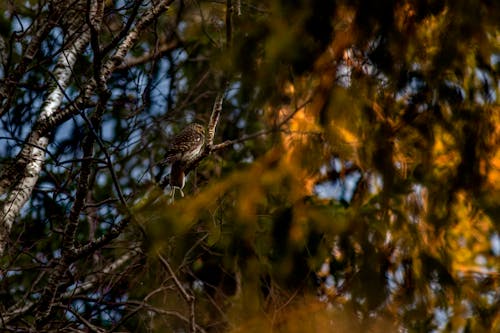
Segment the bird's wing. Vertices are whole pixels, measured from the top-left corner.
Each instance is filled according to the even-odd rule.
[[[193,133],[194,131],[192,127],[188,126],[175,135],[169,145],[163,159],[160,163],[162,165],[169,164],[174,162],[178,159],[185,153],[191,150],[194,142],[193,141],[199,142],[199,141],[203,140],[203,136],[200,137],[197,133]]]
[[[186,129],[184,129],[175,136],[170,142],[165,153],[164,158],[159,164],[162,165],[169,164],[175,161],[182,154],[190,148],[186,143],[188,137]]]

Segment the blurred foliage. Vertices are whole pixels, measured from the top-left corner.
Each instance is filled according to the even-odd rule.
[[[500,80],[500,7],[497,1],[364,1],[232,1],[232,41],[226,41],[226,4],[209,1],[178,1],[143,37],[130,56],[137,57],[171,41],[179,46],[155,59],[116,72],[107,84],[111,94],[100,131],[106,146],[97,146],[91,188],[78,232],[80,244],[104,234],[127,214],[116,196],[109,170],[105,168],[103,147],[112,156],[114,168],[136,221],[114,244],[74,264],[78,281],[119,257],[130,244],[141,240],[143,253],[119,274],[102,277],[102,284],[75,307],[95,325],[109,328],[126,316],[120,329],[138,332],[188,331],[187,324],[173,312],[188,316],[188,307],[175,287],[162,287],[169,278],[157,257],[158,251],[168,258],[183,284],[196,296],[196,321],[208,332],[350,332],[424,332],[435,331],[492,332],[500,330],[500,232]],[[46,263],[57,256],[62,242],[60,233],[75,193],[74,180],[79,170],[82,138],[89,133],[81,117],[75,117],[53,134],[50,155],[29,206],[14,227],[9,257],[1,259],[0,298],[5,309],[23,297]],[[152,184],[169,137],[191,121],[208,123],[213,101],[227,79],[229,84],[215,143],[266,130],[265,134],[211,154],[190,174],[184,197],[170,204],[168,196]],[[2,117],[2,137],[24,138],[41,102],[55,52],[53,45],[61,45],[62,35],[55,28],[47,34],[29,69],[1,106],[8,106],[8,115]],[[9,51],[0,78],[8,83],[20,69],[26,37],[16,32],[16,24],[50,14],[39,4],[15,1],[0,5],[0,34]],[[136,9],[119,1],[106,1],[106,27],[100,37],[105,46]],[[91,74],[92,54],[87,50],[74,74],[73,95]],[[2,161],[14,157],[21,142],[3,139],[0,149]],[[135,302],[145,302],[164,313],[145,307],[134,310]],[[24,26],[23,34],[35,33]]]

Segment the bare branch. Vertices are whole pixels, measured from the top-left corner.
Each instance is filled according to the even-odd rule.
[[[132,312],[136,312],[142,309],[153,312],[158,314],[176,317],[177,318],[189,324],[190,324],[190,318],[188,318],[180,313],[176,311],[166,310],[155,307],[149,304],[144,302],[132,301],[128,301],[127,304],[137,305],[137,308]],[[202,327],[195,323],[195,327],[198,332],[204,333],[206,332]]]
[[[175,284],[181,293],[181,294],[186,301],[186,302],[190,303],[192,301],[193,297],[190,293],[187,292],[178,279],[175,274],[175,273],[166,259],[158,252],[157,254],[159,259],[173,279]]]
[[[216,130],[219,120],[222,109],[223,100],[224,96],[224,91],[220,93],[216,96],[216,97],[213,108],[208,125],[206,142],[208,147],[211,147],[213,144]]]
[[[43,135],[46,131],[56,127],[67,118],[81,110],[80,106],[89,102],[95,88],[100,86],[101,90],[105,89],[104,84],[118,64],[123,60],[127,52],[137,40],[140,34],[157,16],[163,12],[172,1],[163,1],[148,10],[141,18],[136,25],[128,34],[118,48],[114,56],[102,68],[99,63],[94,63],[94,70],[100,74],[88,83],[80,97],[65,110],[56,113],[64,95],[64,91],[69,81],[69,73],[76,60],[76,56],[89,41],[91,33],[87,30],[83,33],[81,38],[76,40],[71,49],[71,53],[64,52],[61,58],[67,61],[63,63],[65,71],[61,74],[68,75],[56,80],[55,93],[55,98],[49,98],[47,104],[51,107],[47,112],[43,112],[33,131],[33,136],[39,136],[44,140],[41,146],[45,148],[48,143],[48,138]],[[73,221],[67,225],[63,246],[62,256],[53,270],[48,282],[39,300],[39,311],[42,315],[37,318],[36,323],[38,328],[43,327],[51,315],[55,300],[62,286],[61,281],[71,263],[87,255],[92,251],[107,243],[119,235],[130,220],[130,218],[123,219],[117,226],[100,238],[77,250],[71,250],[78,219],[78,215],[82,208],[88,185],[89,164],[84,164],[82,170],[78,190],[77,199],[74,203],[70,217]],[[35,184],[43,162],[44,156],[28,156],[28,163],[33,160],[38,163],[28,191],[20,191],[23,195],[23,201],[15,204],[18,212],[29,196]],[[87,157],[91,154],[93,139],[86,141],[84,149]],[[97,52],[96,57],[100,57],[95,26],[94,33],[93,49]],[[96,112],[98,119],[104,110],[103,104],[99,104]],[[4,240],[1,244],[0,251],[5,247],[8,231],[0,240]],[[118,186],[117,190],[122,203],[126,202]],[[89,129],[93,130],[92,122],[82,113],[85,119],[89,124]],[[113,171],[109,156],[105,156],[113,176]],[[28,303],[20,310],[28,310],[32,307]],[[93,137],[103,146],[94,130]],[[6,222],[12,221],[15,215],[11,216]],[[56,69],[55,77],[58,78],[60,74]],[[95,13],[103,13],[98,8]],[[52,99],[56,99],[57,103],[52,103]],[[79,42],[84,39],[85,43]],[[76,46],[81,46],[77,50]],[[10,222],[8,230],[12,224]],[[91,285],[91,281],[86,285]]]
[[[103,46],[102,54],[106,54],[116,47],[120,42],[128,33],[134,22],[137,16],[138,12],[139,9],[142,3],[142,0],[135,0],[134,6],[132,7],[132,11],[124,27],[120,32],[109,44],[104,47]]]
[[[138,255],[140,252],[139,243],[135,243],[130,246],[129,251],[116,260],[112,263],[108,265],[103,269],[101,273],[94,275],[90,276],[85,282],[77,287],[73,290],[67,291],[61,294],[61,298],[69,298],[75,295],[77,295],[92,289],[96,287],[96,283],[98,280],[99,276],[106,275],[116,271],[120,268],[131,259]]]
[[[90,332],[98,333],[102,333],[106,331],[105,330],[94,325],[84,318],[78,311],[73,309],[74,308],[70,305],[66,306],[61,304],[57,304],[57,306],[65,310],[67,310],[71,312],[79,321],[85,325]]]
[[[33,131],[27,140],[28,144],[24,146],[16,159],[27,161],[23,176],[17,179],[13,178],[13,183],[8,186],[12,188],[7,197],[0,207],[0,256],[2,256],[6,246],[11,228],[15,218],[18,214],[20,210],[28,200],[37,181],[45,159],[45,149],[49,142],[48,137],[35,130]],[[38,121],[42,123],[46,119],[50,119],[56,112],[61,104],[64,95],[63,90],[68,86],[71,75],[72,69],[76,61],[78,54],[83,51],[89,41],[90,35],[88,30],[82,33],[77,40],[60,54],[54,73],[57,80],[47,98],[41,108],[40,116]]]
[[[174,0],[162,0],[143,14],[133,29],[130,30],[118,47],[111,59],[107,61],[101,70],[101,76],[106,82],[111,75],[123,62],[128,51],[137,41],[140,35],[146,27],[168,8]],[[49,119],[39,123],[37,127],[42,134],[54,128],[86,108],[93,105],[91,99],[97,87],[95,80],[91,79],[81,93],[66,109],[62,110]],[[105,48],[102,53],[105,54]]]
[[[11,105],[15,94],[13,93],[14,89],[14,82],[16,82],[18,77],[22,77],[25,73],[30,62],[32,62],[36,54],[40,48],[40,45],[53,27],[55,21],[51,18],[60,17],[62,8],[59,5],[54,10],[50,10],[48,17],[42,17],[41,20],[31,25],[29,29],[33,31],[32,36],[20,62],[14,70],[10,74],[8,71],[12,60],[10,56],[6,58],[0,54],[0,60],[1,60],[7,75],[5,82],[10,82],[7,84],[0,84],[0,97],[5,98],[5,100],[0,103],[0,117],[8,111]],[[0,52],[2,49],[1,44],[0,46]],[[3,43],[3,39],[0,38],[2,40],[0,43]]]
[[[221,150],[233,145],[239,143],[246,141],[275,132],[280,131],[282,127],[286,124],[292,119],[295,114],[308,104],[310,103],[310,99],[299,106],[296,107],[295,110],[282,119],[275,127],[268,129],[259,131],[251,134],[245,135],[239,138],[232,140],[228,140],[222,143],[215,145],[211,146],[211,152]]]
[[[44,148],[48,145],[47,133],[77,113],[90,102],[90,98],[97,86],[95,79],[89,82],[80,96],[65,109],[57,112],[64,95],[63,91],[68,85],[72,67],[76,61],[76,57],[86,46],[91,38],[88,28],[75,41],[68,49],[61,54],[53,75],[58,79],[51,93],[43,105],[40,117],[27,141],[29,144],[25,145],[17,158],[27,161],[25,176],[18,180],[13,184],[6,184],[12,189],[0,208],[0,255],[2,255],[15,217],[27,201],[38,179],[45,157],[44,150],[32,147],[37,146]],[[112,58],[103,66],[100,76],[105,82],[116,68],[124,59],[128,51],[138,39],[141,32],[174,1],[172,0],[164,0],[155,5],[146,12],[127,35]]]
[[[312,101],[307,99],[307,101],[298,106],[278,123],[275,127],[268,129],[259,131],[255,133],[249,134],[233,140],[228,140],[222,143],[214,145],[213,142],[215,133],[215,129],[217,125],[222,107],[222,94],[218,94],[216,98],[210,120],[207,133],[207,144],[199,157],[186,167],[186,174],[192,170],[205,158],[215,151],[221,150],[238,143],[246,141],[275,132],[281,131],[283,126],[289,122],[297,112],[298,112],[304,107]],[[162,187],[166,186],[167,182],[166,177],[160,182],[159,186]]]
[[[238,16],[241,16],[242,15],[241,8],[241,0],[236,0],[236,12]]]
[[[174,283],[184,299],[190,308],[190,332],[196,332],[195,311],[195,297],[184,288],[181,283],[176,276],[175,273],[166,259],[158,252],[157,253],[158,257],[163,265],[167,270],[170,275],[174,281]]]
[[[161,44],[158,49],[144,54],[138,57],[125,59],[123,63],[116,67],[116,70],[125,70],[150,61],[157,59],[161,57],[167,53],[178,48],[181,44],[177,39],[168,43]]]
[[[66,291],[61,294],[61,299],[73,298],[74,296],[95,288],[100,276],[109,274],[114,272],[121,268],[126,263],[140,252],[138,243],[136,243],[131,246],[130,250],[112,263],[103,268],[100,273],[89,276],[86,281],[74,289]],[[4,326],[16,318],[29,312],[34,307],[35,303],[32,301],[28,301],[22,304],[17,304],[6,311],[0,316],[0,320]]]
[[[103,94],[106,90],[105,83],[105,78],[100,74],[101,70],[101,66],[102,57],[100,48],[99,43],[99,36],[98,34],[100,30],[103,16],[104,6],[104,0],[97,0],[96,4],[92,6],[91,0],[87,0],[87,9],[86,22],[90,29],[90,33],[91,37],[90,41],[93,52],[93,65],[94,79],[97,85],[99,95]]]
[[[69,217],[64,234],[62,250],[64,252],[71,251],[75,245],[75,234],[78,224],[78,217],[83,208],[85,198],[87,197],[89,187],[90,169],[92,165],[93,153],[94,136],[88,135],[83,143],[83,160],[77,187],[77,192],[75,198]],[[101,65],[100,60],[100,53],[97,34],[101,26],[104,10],[104,0],[98,0],[94,3],[91,3],[91,0],[87,0],[87,13],[86,17],[87,23],[90,28],[91,40],[91,44],[94,51],[94,72],[99,74]],[[100,103],[94,115],[94,122],[89,125],[92,131],[95,123],[98,123],[104,111],[103,103]],[[100,77],[96,74],[94,78],[98,83],[100,93],[105,89],[104,84]]]
[[[232,17],[234,10],[232,2],[232,0],[226,0],[226,48],[229,49],[231,48],[232,40]]]

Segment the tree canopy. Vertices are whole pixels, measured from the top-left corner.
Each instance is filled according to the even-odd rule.
[[[492,332],[500,330],[500,105],[500,5],[499,1],[439,0],[396,1],[252,0],[205,1],[201,0],[12,0],[0,2],[0,329],[9,332],[414,332]],[[193,121],[206,127],[205,147],[188,167],[184,195],[171,200],[168,191],[169,167],[161,163],[173,136]]]

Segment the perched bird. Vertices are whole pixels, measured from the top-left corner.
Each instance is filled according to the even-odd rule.
[[[176,189],[178,188],[183,198],[184,194],[182,190],[185,184],[185,171],[187,166],[196,159],[201,152],[203,148],[205,140],[205,127],[196,123],[192,123],[187,126],[173,138],[165,154],[164,160],[160,164],[162,165],[171,164],[170,180],[169,181],[171,188],[171,194],[172,200],[175,196]]]

